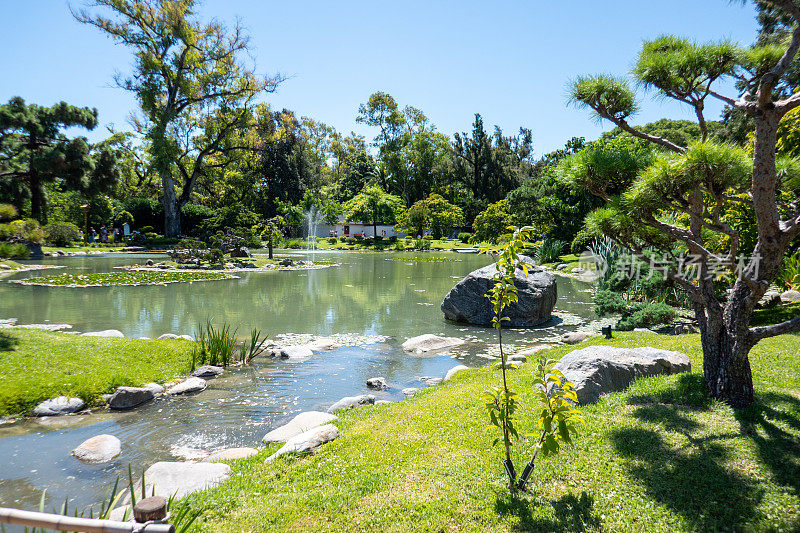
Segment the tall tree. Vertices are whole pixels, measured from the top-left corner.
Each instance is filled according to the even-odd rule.
[[[250,107],[261,91],[274,91],[281,79],[275,78],[258,79],[252,69],[245,66],[242,59],[248,52],[248,40],[238,23],[230,32],[219,22],[201,23],[194,9],[195,0],[95,0],[93,5],[110,11],[109,17],[93,14],[88,10],[72,11],[79,22],[95,26],[114,40],[131,48],[136,58],[133,76],[116,78],[118,86],[135,94],[142,112],[134,120],[134,125],[149,141],[152,153],[152,164],[161,179],[163,204],[165,213],[165,236],[173,237],[180,234],[180,207],[188,202],[196,183],[207,173],[207,161],[239,147],[225,146],[224,140],[246,121]],[[217,160],[214,165],[224,164]]]
[[[680,262],[663,265],[665,274],[689,292],[701,333],[705,382],[709,395],[739,408],[752,403],[754,396],[748,353],[761,339],[800,330],[800,317],[768,326],[750,327],[750,319],[754,308],[778,275],[787,249],[800,234],[800,160],[776,157],[777,124],[786,113],[800,106],[800,93],[788,94],[781,90],[788,70],[800,48],[800,7],[792,0],[765,1],[791,20],[791,40],[782,44],[757,45],[743,50],[726,41],[701,45],[669,35],[645,43],[633,71],[639,82],[663,95],[687,104],[696,114],[701,131],[701,141],[684,147],[665,138],[640,131],[627,122],[638,108],[635,95],[624,79],[603,75],[578,77],[572,88],[572,98],[579,106],[591,108],[598,118],[609,120],[633,136],[650,141],[662,151],[651,164],[630,177],[598,172],[588,166],[576,166],[569,180],[604,198],[608,204],[590,215],[587,223],[642,255],[647,246],[674,258],[679,244],[691,253],[692,269],[681,268]],[[752,118],[755,125],[755,142],[752,156],[738,148],[709,141],[704,116],[705,99],[715,97]],[[749,205],[754,211],[758,236],[752,256],[740,257],[740,232],[726,223],[722,215],[733,204]],[[714,287],[721,268],[736,279],[728,299],[719,299]],[[717,92],[716,82],[729,76],[742,81],[742,93],[735,98]]]
[[[57,182],[61,189],[93,194],[110,190],[118,178],[115,155],[105,144],[93,148],[84,137],[69,138],[61,131],[70,127],[82,127],[91,131],[97,124],[97,110],[72,106],[62,102],[51,107],[43,107],[33,104],[26,104],[21,97],[14,97],[6,104],[0,106],[0,181],[5,183],[4,189],[14,196],[13,200],[21,209],[24,196],[30,196],[30,215],[41,222],[46,222],[46,202],[45,185]]]
[[[373,236],[375,240],[379,238],[377,234],[377,224],[394,224],[403,207],[402,200],[398,197],[387,193],[377,185],[365,187],[363,191],[343,205],[346,217],[350,221],[371,222],[373,226]]]

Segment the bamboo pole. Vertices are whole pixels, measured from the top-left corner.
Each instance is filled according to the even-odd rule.
[[[45,528],[60,531],[95,533],[174,533],[174,526],[169,524],[141,524],[133,522],[124,522],[102,519],[91,519],[65,516],[0,507],[0,523]]]

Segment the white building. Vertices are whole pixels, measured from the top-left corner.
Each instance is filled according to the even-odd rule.
[[[334,236],[338,237],[347,236],[353,237],[359,235],[365,237],[374,237],[374,229],[372,223],[352,222],[347,222],[344,216],[340,216],[339,221],[336,225],[330,225],[322,223],[316,225],[316,231],[312,230],[316,237],[320,238]],[[378,236],[388,238],[394,236],[401,238],[406,236],[407,233],[396,231],[393,225],[382,224],[378,224],[376,229]],[[304,235],[306,238],[309,230],[305,227]]]

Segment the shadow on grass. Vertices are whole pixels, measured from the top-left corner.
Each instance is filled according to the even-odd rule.
[[[496,512],[501,515],[514,515],[519,519],[519,523],[515,526],[515,530],[526,531],[572,532],[601,529],[601,521],[600,516],[593,512],[594,499],[583,491],[579,497],[570,493],[551,503],[555,517],[543,516],[534,516],[533,510],[542,510],[538,503],[515,494],[506,494],[497,498],[495,505]]]
[[[793,490],[796,495],[800,495],[800,399],[787,394],[772,392],[758,394],[757,401],[745,409],[734,412],[742,431],[756,444],[760,460],[772,471],[774,481]]]
[[[19,343],[18,339],[5,332],[0,332],[0,351],[9,351],[13,350],[15,346]]]
[[[800,399],[784,394],[769,392],[759,394],[756,402],[745,410],[734,410],[734,416],[741,427],[741,432],[708,432],[706,423],[687,417],[691,413],[710,412],[702,375],[681,375],[674,387],[628,398],[628,403],[638,407],[632,412],[635,418],[661,428],[631,427],[614,430],[611,434],[612,442],[617,452],[629,461],[628,474],[643,485],[649,496],[683,517],[692,524],[692,529],[715,530],[726,528],[733,524],[743,525],[760,517],[758,508],[765,490],[758,485],[758,480],[746,474],[747,469],[730,468],[730,464],[736,462],[736,448],[747,445],[742,441],[749,440],[756,444],[761,465],[770,470],[775,481],[800,495]]]

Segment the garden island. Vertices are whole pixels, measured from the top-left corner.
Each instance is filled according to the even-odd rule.
[[[338,7],[324,23],[292,6],[203,3],[192,0],[98,0],[59,6],[4,5],[3,39],[13,74],[0,82],[0,525],[10,531],[613,531],[796,531],[800,529],[800,87],[800,1],[784,0],[682,6],[632,6],[622,27],[597,7],[467,6],[462,24],[507,45],[490,57],[478,39],[459,52],[425,30],[410,32],[406,15],[451,26],[451,17],[434,6]],[[433,81],[379,78],[389,92],[363,88],[369,59],[383,53],[381,69],[430,71]],[[501,73],[483,97],[451,68],[468,55]],[[545,19],[555,60],[519,54],[517,37]],[[46,59],[67,78],[42,89],[27,66]],[[60,58],[39,23],[69,32],[70,57]],[[558,119],[546,125],[535,116],[550,113],[542,87],[558,95]],[[524,122],[493,126],[469,105]],[[298,62],[287,75],[261,70],[282,65],[274,50]],[[514,103],[515,86],[535,86],[537,96]],[[94,80],[80,60],[111,66]],[[307,18],[300,37],[280,25]],[[361,95],[349,104],[336,83]],[[325,112],[305,112],[324,96]],[[464,36],[438,27],[452,42]],[[344,31],[360,49],[342,44]]]

